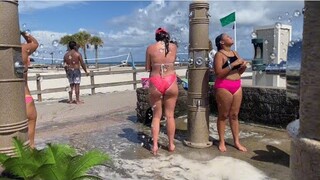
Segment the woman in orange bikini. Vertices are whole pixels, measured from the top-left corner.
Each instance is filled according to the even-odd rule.
[[[218,115],[217,126],[219,137],[219,149],[222,153],[226,151],[224,136],[226,123],[226,119],[229,118],[229,121],[233,136],[235,146],[238,150],[243,151],[248,151],[245,147],[240,144],[239,137],[239,128],[238,115],[242,99],[241,74],[246,70],[246,66],[247,62],[240,58],[237,52],[230,49],[234,42],[232,38],[228,34],[223,33],[218,36],[215,40],[218,52],[215,54],[214,61],[214,69],[216,76],[215,84],[214,86],[216,89],[216,99],[218,107]]]
[[[25,94],[26,110],[28,121],[28,132],[30,147],[34,149],[35,142],[34,144],[35,134],[35,129],[36,125],[37,113],[34,101],[31,95],[28,85],[28,78],[27,80],[28,72],[28,67],[30,64],[30,60],[29,56],[37,49],[38,45],[38,43],[36,39],[32,36],[31,35],[24,32],[21,32],[21,34],[24,38],[26,40],[26,44],[22,44],[22,60],[24,64],[25,68],[24,72],[25,86]]]
[[[170,35],[166,30],[162,28],[158,28],[156,31],[155,36],[156,43],[149,45],[146,51],[146,70],[150,72],[149,80],[150,84],[149,90],[150,96],[150,102],[153,110],[152,129],[153,146],[152,151],[153,154],[156,155],[158,151],[158,141],[160,125],[160,121],[162,114],[162,105],[164,105],[164,110],[165,116],[167,120],[167,133],[169,141],[168,151],[173,152],[175,148],[174,142],[175,126],[174,111],[178,95],[178,87],[176,81],[176,75],[174,67],[174,63],[176,58],[177,48],[176,44],[170,43]]]

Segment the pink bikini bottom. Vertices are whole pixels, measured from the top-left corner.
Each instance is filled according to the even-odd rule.
[[[214,87],[217,89],[221,88],[224,89],[228,90],[231,94],[234,94],[241,86],[241,81],[240,79],[236,80],[222,79],[218,79],[218,77],[215,81]]]
[[[166,91],[170,88],[173,83],[176,82],[176,74],[170,74],[172,75],[163,76],[165,77],[157,76],[153,76],[149,78],[149,82],[163,95],[164,95]]]
[[[33,97],[31,96],[25,96],[25,103],[27,104],[32,102],[33,101]]]

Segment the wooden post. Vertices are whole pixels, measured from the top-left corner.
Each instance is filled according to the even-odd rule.
[[[39,102],[42,102],[41,85],[41,75],[40,74],[36,74],[36,78],[37,90],[38,92],[37,97]]]
[[[133,80],[134,82],[133,87],[135,91],[137,88],[137,81],[136,77],[137,73],[136,70],[133,70]]]
[[[94,76],[94,72],[92,71],[90,71],[90,75],[91,85],[92,86],[91,89],[91,94],[94,95],[95,93],[95,89],[94,85],[95,87]]]

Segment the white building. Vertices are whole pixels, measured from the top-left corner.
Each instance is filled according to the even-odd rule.
[[[290,25],[286,25],[278,23],[274,24],[276,25],[268,26],[257,27],[253,30],[256,33],[257,39],[262,39],[263,43],[262,54],[263,64],[278,64],[282,61],[286,61],[287,57],[288,45],[291,40],[292,27]],[[253,74],[252,80],[254,86],[265,86],[282,87],[286,87],[286,79],[281,77],[278,75],[269,75],[262,71],[254,71]]]

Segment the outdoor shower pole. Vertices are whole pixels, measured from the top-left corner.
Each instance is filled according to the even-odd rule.
[[[320,43],[319,39],[320,33],[319,29],[320,25],[319,15],[320,3],[319,1],[309,1],[305,0],[305,6],[303,30],[302,53],[300,76],[300,98],[299,121],[290,123],[288,127],[288,130],[291,137],[291,154],[290,158],[291,180],[320,180],[320,174],[320,114],[319,110],[320,106],[320,80],[319,76],[320,60],[319,62],[320,54]]]
[[[20,33],[18,11],[18,0],[0,0],[0,153],[5,153],[11,155],[14,153],[14,149],[11,138],[16,137],[26,143],[28,143],[27,129],[28,123],[26,116],[26,107],[24,97],[24,90],[23,67],[21,52]]]
[[[209,8],[209,4],[205,1],[193,1],[189,7],[189,54],[188,79],[188,102],[187,100],[188,108],[188,136],[184,143],[188,146],[196,148],[203,148],[211,146],[213,144],[209,140],[209,102],[208,98],[209,82],[209,60],[208,56],[209,48],[209,16],[208,12]]]

